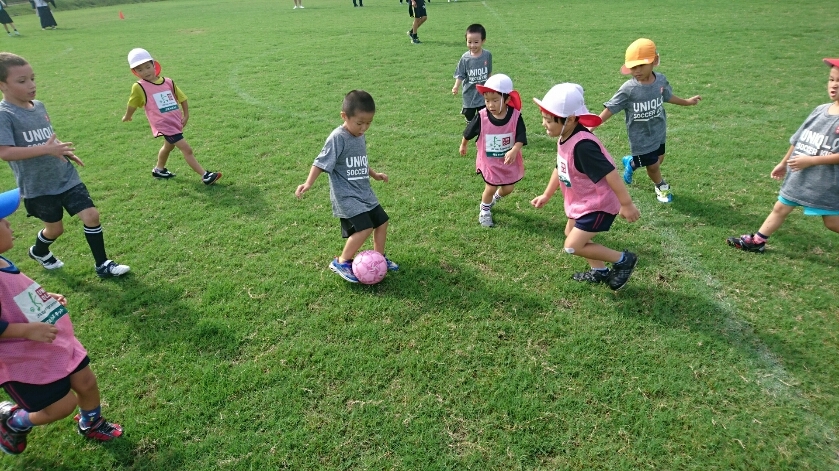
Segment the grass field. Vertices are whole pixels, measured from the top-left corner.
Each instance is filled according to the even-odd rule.
[[[778,184],[767,176],[789,146],[788,139],[814,107],[827,101],[825,57],[839,57],[835,1],[678,1],[434,0],[418,46],[409,44],[406,8],[393,0],[370,0],[355,10],[348,0],[304,0],[305,10],[292,10],[292,1],[183,0],[54,12],[60,29],[41,32],[35,15],[14,17],[23,37],[2,39],[2,49],[24,55],[34,66],[39,91],[60,139],[74,142],[86,166],[79,171],[100,210],[110,257],[133,268],[124,280],[99,280],[77,218],[65,220],[66,233],[52,248],[66,267],[48,273],[25,255],[40,226],[21,210],[10,218],[18,240],[7,256],[47,289],[67,296],[77,335],[89,351],[102,390],[105,416],[124,425],[127,436],[108,445],[84,442],[69,418],[33,431],[25,454],[0,457],[0,468],[21,470],[464,469],[500,470],[613,469],[837,469],[839,465],[839,307],[839,239],[818,219],[794,213],[771,240],[766,255],[734,252],[724,238],[757,230],[777,196]],[[665,175],[675,191],[672,205],[658,204],[648,179],[640,174],[629,190],[643,216],[633,225],[619,220],[599,242],[639,253],[640,263],[627,288],[618,292],[569,280],[586,262],[562,253],[564,218],[560,194],[539,211],[528,202],[543,191],[555,163],[555,141],[545,136],[532,96],[542,97],[553,84],[571,80],[585,86],[588,106],[597,113],[625,79],[618,71],[626,46],[640,36],[656,40],[667,77],[679,97],[704,96],[696,108],[670,107]],[[293,196],[330,131],[339,124],[340,99],[350,89],[363,88],[375,97],[378,111],[367,137],[371,166],[391,179],[373,186],[391,219],[387,254],[403,268],[374,287],[347,284],[326,268],[343,246],[323,175],[301,201]],[[523,149],[527,175],[494,211],[497,227],[489,231],[476,224],[482,182],[474,173],[474,155],[460,157],[460,97],[450,95],[456,61],[466,49],[462,33],[472,21],[486,25],[495,73],[508,73],[523,97],[530,144]],[[185,134],[204,167],[225,173],[218,185],[207,188],[175,152],[168,166],[178,178],[156,182],[149,174],[161,141],[152,139],[142,112],[130,123],[120,122],[132,81],[125,56],[134,46],[147,48],[188,96],[191,118]],[[622,115],[596,131],[615,158],[629,152]],[[9,169],[0,172],[0,190],[14,187]]]

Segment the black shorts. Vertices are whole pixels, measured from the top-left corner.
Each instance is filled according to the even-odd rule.
[[[387,222],[389,218],[387,214],[380,205],[378,205],[370,211],[348,218],[340,218],[342,230],[342,237],[347,238],[355,233],[369,229],[378,227]]]
[[[665,155],[665,145],[663,142],[656,151],[637,156],[633,156],[634,163],[636,168],[644,167],[655,164],[659,161],[660,156]]]
[[[95,206],[91,198],[85,185],[81,183],[62,193],[57,195],[46,195],[33,198],[24,198],[24,205],[28,216],[36,217],[46,223],[55,223],[61,221],[63,217],[63,211],[66,210],[71,217],[84,210]]]
[[[174,144],[178,142],[184,138],[183,134],[181,133],[177,133],[179,134],[169,135],[163,135],[164,139],[170,144]]]
[[[85,356],[73,372],[69,375],[54,382],[42,385],[37,385],[12,381],[3,384],[2,386],[15,403],[28,412],[36,412],[43,409],[65,397],[70,390],[70,376],[78,372],[87,367],[90,361],[88,356]]]
[[[471,108],[465,108],[467,107],[462,108],[461,114],[465,116],[467,122],[471,122],[480,110],[484,109],[486,107],[484,106],[479,106],[481,107]]]
[[[579,229],[586,232],[605,232],[609,230],[616,217],[616,215],[600,211],[596,211],[582,216],[575,220],[575,228]]]
[[[408,8],[409,16],[413,18],[422,18],[427,16],[424,0],[416,0],[417,5],[415,9],[412,5],[411,0],[408,0]]]

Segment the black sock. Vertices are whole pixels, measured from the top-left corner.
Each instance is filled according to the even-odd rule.
[[[33,254],[40,257],[46,256],[50,251],[49,246],[56,240],[46,238],[43,234],[43,229],[37,235],[35,244],[32,250]]]
[[[94,257],[95,261],[97,267],[102,265],[107,259],[104,243],[104,237],[102,231],[101,225],[94,227],[89,227],[85,225],[84,230],[85,236]]]

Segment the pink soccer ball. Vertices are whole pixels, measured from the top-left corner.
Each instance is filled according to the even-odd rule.
[[[378,283],[384,278],[387,273],[387,264],[383,255],[376,251],[372,250],[367,250],[357,254],[353,261],[352,266],[353,273],[359,281],[364,284],[370,285]]]

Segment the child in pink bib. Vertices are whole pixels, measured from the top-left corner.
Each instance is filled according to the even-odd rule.
[[[567,253],[586,258],[590,266],[590,271],[576,273],[571,277],[577,281],[600,283],[607,282],[612,290],[621,289],[628,281],[637,263],[638,256],[626,250],[619,252],[591,241],[597,233],[608,231],[617,214],[631,223],[641,217],[615,167],[614,161],[603,145],[586,127],[597,127],[601,122],[599,117],[588,112],[584,102],[582,86],[575,84],[565,83],[554,86],[545,96],[543,100],[533,99],[541,110],[543,126],[550,137],[558,137],[557,165],[543,194],[533,199],[530,203],[537,208],[543,208],[558,189],[562,189],[565,211],[568,218],[565,231],[566,239],[563,247]],[[612,262],[612,270],[607,269],[605,262]]]
[[[525,125],[520,113],[521,101],[519,94],[514,90],[511,79],[502,73],[491,77],[482,85],[477,85],[477,89],[484,97],[486,108],[480,110],[464,131],[459,151],[461,155],[466,156],[468,141],[478,136],[477,147],[476,170],[484,179],[485,185],[480,205],[479,222],[483,227],[493,227],[494,223],[491,212],[492,207],[502,198],[514,191],[514,185],[525,175],[521,149],[527,142]]]
[[[64,296],[47,292],[38,284],[25,275],[9,260],[0,255],[0,384],[15,402],[0,402],[0,451],[14,455],[22,453],[27,445],[27,437],[33,426],[43,425],[54,422],[72,414],[78,405],[79,413],[75,418],[78,432],[88,438],[105,442],[123,435],[122,426],[107,421],[101,415],[100,393],[96,378],[90,368],[87,352],[75,336]],[[0,254],[10,250],[13,245],[12,231],[6,218],[16,210],[20,201],[20,191],[16,189],[0,194]]]
[[[160,76],[161,67],[145,49],[135,48],[128,53],[128,61],[133,73],[141,79],[133,85],[126,112],[121,121],[130,121],[137,108],[143,107],[154,137],[164,136],[165,141],[158,154],[157,164],[151,172],[154,178],[167,179],[176,176],[165,167],[171,151],[176,147],[181,150],[188,165],[200,175],[205,185],[212,185],[222,177],[221,172],[206,171],[197,161],[192,149],[183,137],[183,130],[189,119],[187,98],[170,78]]]

